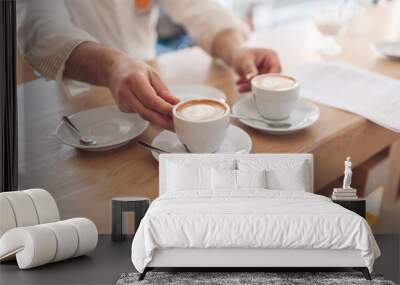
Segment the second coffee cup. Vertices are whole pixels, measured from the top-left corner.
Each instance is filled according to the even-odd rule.
[[[175,131],[179,139],[191,153],[211,153],[216,152],[224,140],[228,129],[230,117],[230,107],[226,103],[219,100],[207,98],[197,98],[181,102],[174,106],[173,111],[173,119]]]
[[[298,80],[292,76],[272,73],[273,74],[265,74],[254,77],[251,82],[252,91],[256,108],[259,114],[263,117],[270,120],[282,120],[287,119],[292,111],[299,96],[299,90],[300,86]]]

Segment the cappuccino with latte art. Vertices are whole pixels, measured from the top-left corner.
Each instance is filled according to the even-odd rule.
[[[297,79],[291,76],[282,74],[262,74],[253,78],[251,82],[253,95],[256,108],[259,114],[263,117],[269,120],[284,120],[288,118],[294,107],[299,96],[299,83]]]
[[[176,110],[177,115],[182,118],[186,120],[193,121],[200,121],[198,122],[210,120],[217,119],[223,116],[227,111],[224,105],[218,102],[212,100],[203,99],[199,100],[191,100],[180,105]]]
[[[173,118],[175,131],[179,139],[185,147],[187,151],[194,153],[212,153],[218,150],[218,149],[224,140],[229,126],[230,108],[226,103],[216,99],[204,98],[198,98],[185,101],[178,103],[173,110]]]
[[[253,84],[259,88],[263,89],[272,90],[283,90],[291,88],[295,85],[296,85],[296,81],[292,78],[281,75],[272,75],[274,76],[261,77],[255,78],[252,82]]]

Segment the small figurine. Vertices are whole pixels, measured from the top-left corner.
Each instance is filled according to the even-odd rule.
[[[345,168],[344,172],[343,189],[353,189],[351,188],[352,172],[352,166],[351,157],[347,157],[345,163],[344,162]]]
[[[342,188],[334,188],[334,190],[332,194],[332,199],[335,200],[354,200],[358,199],[357,193],[357,189],[355,189],[351,187],[352,177],[352,164],[351,157],[347,157],[345,162],[344,163],[345,168],[344,171],[344,178]]]

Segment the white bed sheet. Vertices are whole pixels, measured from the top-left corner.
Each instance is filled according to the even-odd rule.
[[[141,273],[152,259],[155,249],[178,248],[253,248],[294,249],[358,249],[371,273],[374,261],[380,255],[380,251],[373,236],[370,228],[366,221],[358,215],[334,203],[326,197],[306,192],[251,189],[238,191],[222,191],[208,194],[196,190],[188,191],[167,193],[156,199],[151,205],[139,227],[132,243],[132,261],[136,269]]]

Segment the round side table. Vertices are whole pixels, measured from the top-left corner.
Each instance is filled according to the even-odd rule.
[[[122,241],[126,238],[122,231],[123,225],[122,226],[123,220],[123,212],[135,212],[135,231],[138,229],[139,225],[147,210],[150,204],[150,199],[145,197],[116,197],[112,199],[112,241]]]

